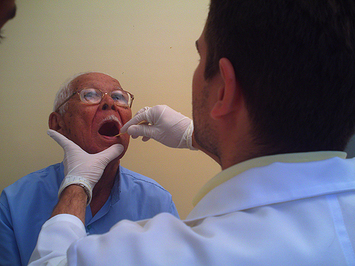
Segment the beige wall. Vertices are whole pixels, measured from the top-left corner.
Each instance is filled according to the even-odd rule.
[[[107,73],[117,78],[125,89],[133,93],[136,97],[133,108],[134,113],[144,106],[166,104],[190,117],[191,117],[191,85],[193,72],[198,62],[198,56],[195,50],[194,42],[199,36],[203,28],[208,9],[208,0],[75,0],[50,1],[46,0],[17,0],[18,11],[15,19],[7,23],[3,29],[6,38],[0,45],[0,111],[1,121],[0,125],[1,143],[0,165],[1,169],[0,190],[27,174],[62,160],[63,153],[60,147],[46,135],[48,115],[51,111],[55,94],[61,84],[72,74],[85,71],[97,71]],[[140,140],[132,140],[128,151],[122,161],[123,166],[153,178],[171,192],[181,217],[185,218],[192,208],[191,200],[205,182],[219,172],[219,166],[201,152],[171,149],[153,141],[145,143]]]

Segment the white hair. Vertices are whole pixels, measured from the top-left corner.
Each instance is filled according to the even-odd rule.
[[[57,111],[60,115],[62,115],[66,112],[68,107],[68,103],[67,102],[57,110],[60,105],[66,100],[70,97],[71,97],[74,92],[75,88],[71,86],[73,81],[78,77],[82,75],[93,73],[100,73],[98,72],[88,71],[90,72],[84,72],[76,74],[66,80],[62,85],[57,93],[55,97],[53,109],[53,113]],[[110,75],[103,73],[104,74],[110,76]]]

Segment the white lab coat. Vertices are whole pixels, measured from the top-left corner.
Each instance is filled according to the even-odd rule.
[[[77,217],[65,214],[56,216],[45,223],[39,237],[38,243],[31,260],[40,259],[32,265],[40,265],[47,260],[58,266],[60,261],[72,265],[205,265],[298,265],[355,265],[355,159],[335,158],[315,162],[299,163],[274,163],[267,166],[250,169],[232,178],[211,190],[197,205],[188,216],[186,221],[182,221],[167,213],[160,214],[149,220],[138,222],[124,221],[118,222],[107,234],[86,236],[84,226]]]

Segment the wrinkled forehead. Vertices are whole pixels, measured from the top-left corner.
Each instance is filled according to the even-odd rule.
[[[72,91],[76,91],[85,88],[94,88],[99,89],[103,91],[110,91],[118,89],[122,89],[122,88],[118,80],[108,75],[102,73],[98,73],[94,72],[95,73],[88,73],[81,75],[77,77],[71,82],[70,86]]]

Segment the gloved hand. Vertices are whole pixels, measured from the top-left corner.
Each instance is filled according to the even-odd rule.
[[[193,125],[193,121],[187,117],[165,105],[159,105],[152,107],[146,107],[137,112],[137,114],[121,128],[121,132],[126,132],[134,138],[139,136],[143,136],[143,141],[146,141],[152,138],[161,143],[169,147],[176,148],[188,148],[192,150],[196,150],[192,145],[192,136],[194,128]],[[138,123],[144,121],[148,122],[149,124],[146,123],[137,125]]]
[[[59,197],[62,191],[69,185],[76,184],[83,187],[88,195],[88,204],[90,203],[92,196],[92,190],[102,175],[104,170],[109,162],[118,157],[123,152],[124,148],[121,144],[115,144],[102,152],[95,154],[90,154],[86,152],[73,142],[54,130],[49,129],[47,132],[49,136],[53,138],[64,150],[64,173],[65,177],[59,189],[58,196]]]

